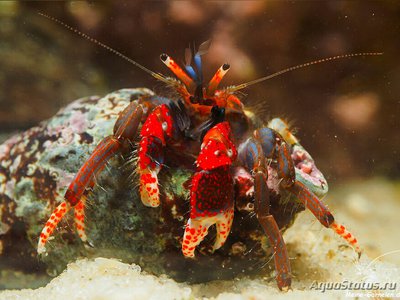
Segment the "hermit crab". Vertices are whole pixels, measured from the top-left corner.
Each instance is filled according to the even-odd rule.
[[[356,239],[344,226],[337,223],[331,213],[321,200],[328,190],[327,182],[310,155],[301,145],[284,121],[278,118],[271,120],[265,127],[256,115],[247,110],[237,94],[239,90],[289,71],[326,61],[355,56],[376,55],[380,53],[363,53],[343,55],[319,60],[289,68],[265,77],[239,85],[219,88],[220,82],[231,66],[223,64],[207,84],[204,80],[202,70],[202,55],[206,53],[210,43],[205,41],[196,52],[186,49],[186,62],[184,69],[165,53],[160,56],[161,60],[177,78],[168,77],[150,70],[120,53],[51,17],[45,16],[63,25],[130,62],[166,85],[171,91],[168,96],[156,95],[146,95],[130,103],[120,114],[115,123],[113,134],[104,138],[97,146],[76,174],[65,193],[64,200],[52,213],[41,233],[38,244],[38,254],[44,253],[46,244],[57,225],[68,211],[73,209],[77,232],[82,241],[89,242],[85,230],[85,203],[89,193],[95,182],[95,176],[100,173],[110,159],[119,152],[135,149],[135,160],[141,202],[150,209],[159,209],[163,204],[163,196],[159,181],[159,174],[175,156],[170,153],[179,153],[180,167],[190,171],[192,175],[186,187],[189,191],[190,212],[185,224],[181,246],[183,257],[193,259],[199,246],[208,234],[209,229],[215,225],[216,236],[210,252],[218,251],[229,239],[233,222],[238,211],[248,210],[254,213],[262,231],[268,239],[274,258],[277,285],[282,291],[290,288],[292,279],[289,258],[281,231],[282,227],[277,224],[275,212],[279,205],[272,194],[288,193],[294,196],[302,207],[309,209],[323,226],[332,229],[352,246],[360,256],[361,252]]]

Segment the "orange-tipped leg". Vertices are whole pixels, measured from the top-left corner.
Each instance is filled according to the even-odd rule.
[[[39,253],[37,254],[42,254],[46,252],[46,250],[45,246],[49,238],[53,232],[57,225],[68,211],[70,210],[71,206],[66,202],[62,202],[62,203],[58,205],[56,209],[54,210],[42,231],[39,239],[37,252]]]
[[[311,211],[321,224],[328,228],[332,228],[335,232],[343,238],[352,246],[353,246],[359,257],[361,256],[361,250],[357,242],[357,239],[342,225],[336,223],[333,216],[326,206],[304,185],[300,182],[296,181],[294,185],[287,189],[296,196],[305,206],[305,207]]]
[[[132,101],[120,114],[115,124],[113,135],[104,138],[96,147],[90,156],[81,167],[70,184],[64,196],[64,201],[55,210],[46,224],[40,236],[38,244],[38,253],[44,253],[46,243],[57,225],[70,208],[74,207],[75,213],[75,222],[78,233],[83,242],[87,242],[87,237],[85,233],[84,214],[84,210],[87,193],[87,189],[94,186],[94,182],[95,175],[100,173],[103,169],[108,161],[120,150],[125,140],[132,140],[136,136],[137,130],[143,114],[143,110],[141,106]]]
[[[362,251],[358,244],[357,240],[344,226],[339,224],[335,222],[333,222],[330,226],[334,231],[344,239],[351,245],[353,246],[358,255],[358,258],[360,258],[362,253]]]
[[[120,142],[112,136],[109,136],[102,140],[85,163],[77,173],[67,190],[64,197],[65,200],[57,207],[50,217],[41,234],[38,245],[38,253],[45,253],[45,244],[57,225],[61,220],[68,210],[74,207],[76,210],[75,215],[77,221],[78,219],[78,215],[80,220],[76,222],[79,235],[83,241],[86,241],[86,236],[84,230],[84,220],[83,213],[86,189],[94,185],[94,176],[100,172],[104,167],[106,163],[117,151],[120,147]]]
[[[83,242],[87,242],[87,237],[85,231],[85,215],[84,208],[85,210],[86,197],[84,196],[78,203],[74,208],[74,217],[76,229],[78,233],[79,236]]]

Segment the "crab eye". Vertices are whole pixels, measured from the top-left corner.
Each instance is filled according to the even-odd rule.
[[[217,120],[219,120],[218,123],[223,121],[225,116],[225,108],[221,107],[219,107],[216,105],[214,105],[211,110],[212,118],[212,119]]]
[[[160,55],[160,59],[164,62],[166,62],[168,58],[168,55],[164,53]]]

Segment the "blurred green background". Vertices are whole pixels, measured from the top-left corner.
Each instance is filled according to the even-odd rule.
[[[223,83],[229,85],[251,80],[297,64],[329,56],[357,52],[384,52],[384,56],[345,59],[298,70],[248,88],[244,102],[257,108],[256,112],[266,119],[278,116],[285,118],[296,128],[303,145],[309,150],[331,183],[344,182],[350,178],[381,176],[393,179],[400,177],[399,145],[400,79],[399,49],[400,41],[400,6],[397,1],[134,1],[54,1],[50,2],[34,1],[13,2],[0,1],[0,130],[2,139],[14,132],[24,130],[53,115],[67,103],[84,96],[99,95],[124,87],[148,87],[162,93],[163,87],[148,75],[125,61],[49,20],[38,15],[38,11],[51,15],[107,44],[155,71],[169,73],[159,60],[159,54],[165,52],[182,62],[185,48],[212,38],[211,50],[204,56],[206,79],[223,63],[228,62],[233,67]]]

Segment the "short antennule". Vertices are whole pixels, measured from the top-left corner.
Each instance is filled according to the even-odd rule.
[[[199,79],[195,71],[191,65],[186,65],[185,68],[186,71],[193,80],[194,78],[194,81],[198,82],[199,80]]]
[[[185,84],[187,88],[192,88],[196,85],[195,84],[193,80],[171,57],[164,53],[160,55],[160,58],[163,63],[174,73],[177,78]]]
[[[199,83],[202,83],[203,79],[202,62],[201,55],[198,53],[197,52],[194,56],[194,61],[197,71],[197,72],[199,79]]]
[[[186,48],[185,51],[185,67],[186,71],[192,79],[193,79],[197,82],[199,79],[194,69],[191,65],[192,57],[192,51],[190,48]]]
[[[120,52],[101,42],[95,39],[73,27],[65,23],[54,17],[48,15],[41,12],[38,12],[39,15],[48,19],[64,27],[80,36],[101,47],[122,58],[132,64],[141,69],[155,78],[166,83],[170,83],[170,80],[169,80],[161,74],[152,71],[130,58],[126,56]]]
[[[210,81],[207,88],[207,95],[211,97],[212,96],[213,96],[218,86],[222,79],[229,70],[230,69],[230,65],[228,64],[224,64],[219,68]]]
[[[313,65],[331,61],[344,58],[358,57],[369,56],[376,56],[383,55],[383,52],[366,52],[364,53],[354,53],[341,55],[330,57],[325,58],[309,62],[295,66],[287,68],[267,76],[241,84],[234,86],[228,88],[229,92],[234,92],[242,89],[254,84],[270,79],[291,71],[306,67]]]

